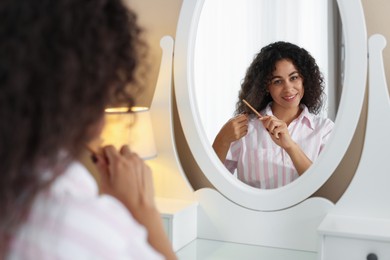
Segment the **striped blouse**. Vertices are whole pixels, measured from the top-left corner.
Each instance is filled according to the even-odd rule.
[[[116,199],[107,195],[99,196],[95,180],[80,163],[74,162],[63,175],[58,178],[48,190],[39,194],[34,203],[28,217],[16,236],[12,241],[8,259],[93,259],[161,259],[164,258],[147,243],[147,233],[145,228],[135,221],[127,209]]]
[[[285,150],[273,142],[271,138],[260,120],[255,117],[249,119],[248,131],[247,135],[232,143],[228,152],[225,162],[226,168],[232,173],[236,172],[238,179],[251,186],[264,189],[271,189],[283,186],[295,180],[299,176],[289,156]],[[327,142],[334,125],[330,119],[320,117],[310,113],[305,105],[300,116],[290,123],[288,129],[292,139],[299,145],[309,159],[314,162],[317,158]],[[270,104],[261,113],[265,115],[273,115]]]

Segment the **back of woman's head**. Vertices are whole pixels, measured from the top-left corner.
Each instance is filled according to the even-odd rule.
[[[66,151],[68,161],[77,156],[83,145],[91,139],[89,128],[100,120],[107,105],[114,102],[126,103],[131,105],[133,92],[126,87],[130,83],[136,83],[135,73],[140,57],[140,49],[143,45],[139,39],[140,30],[136,23],[136,16],[118,0],[1,0],[0,5],[0,150],[0,203],[1,207],[0,222],[0,245],[4,245],[5,236],[26,212],[35,193],[52,181],[40,177],[40,171],[56,166],[60,170],[59,161],[65,162],[63,157],[59,160],[58,151]]]
[[[305,104],[311,112],[318,113],[321,107],[324,85],[323,77],[315,60],[307,50],[289,42],[278,41],[263,47],[259,53],[255,57],[248,69],[241,87],[236,113],[248,112],[252,113],[240,100],[245,99],[260,111],[266,107],[268,103],[272,101],[271,97],[267,92],[267,88],[278,61],[283,60],[288,60],[292,62],[302,77],[303,76],[305,93],[301,103]]]

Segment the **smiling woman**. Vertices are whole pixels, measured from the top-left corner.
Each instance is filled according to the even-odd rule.
[[[316,116],[322,106],[323,88],[323,79],[315,60],[306,50],[288,42],[277,42],[265,46],[255,58],[248,69],[239,94],[239,100],[236,106],[235,117],[231,119],[224,125],[213,143],[213,147],[219,158],[225,165],[229,171],[233,173],[237,170],[238,179],[253,187],[269,189],[283,186],[295,180],[307,170],[318,157],[328,140],[334,124],[330,119]],[[258,119],[244,100],[249,100],[262,116]]]

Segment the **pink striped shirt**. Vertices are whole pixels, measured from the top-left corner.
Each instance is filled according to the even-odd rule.
[[[164,258],[147,243],[147,233],[145,228],[135,221],[127,209],[116,199],[108,195],[99,196],[95,180],[80,163],[74,162],[63,175],[59,177],[49,189],[39,194],[26,221],[12,242],[8,258],[13,259],[95,259],[162,259]]]
[[[255,117],[251,117],[249,122],[247,135],[231,144],[225,162],[226,168],[232,173],[237,172],[238,179],[251,186],[264,189],[271,189],[283,186],[295,180],[299,176],[289,156],[285,150],[273,142],[271,138],[262,123]],[[327,142],[334,125],[330,119],[320,117],[310,113],[305,105],[300,116],[290,123],[288,129],[292,139],[299,145],[309,159],[314,162],[317,158]],[[270,104],[261,113],[265,115],[273,115]]]

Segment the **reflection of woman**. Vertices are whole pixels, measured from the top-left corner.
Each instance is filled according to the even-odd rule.
[[[101,153],[93,157],[100,176],[100,188],[104,195],[98,195],[98,185],[79,159],[86,143],[91,144],[99,135],[103,125],[104,108],[111,103],[132,104],[132,93],[138,88],[128,83],[136,83],[136,69],[144,49],[134,13],[127,9],[121,0],[42,0],[36,1],[2,0],[0,6],[0,111],[1,115],[0,136],[0,170],[1,174],[0,189],[0,259],[176,259],[163,227],[160,215],[155,206],[151,171],[149,167],[125,145],[118,151],[111,146],[103,147]]]
[[[316,116],[322,107],[323,87],[323,78],[313,57],[304,49],[288,42],[275,42],[261,49],[248,69],[239,94],[239,101],[237,102],[235,116],[224,125],[214,140],[213,147],[219,158],[232,173],[236,170],[238,178],[251,186],[268,189],[275,188],[288,184],[306,171],[321,152],[329,137],[333,127],[333,122],[329,119]],[[264,116],[259,118],[242,102],[243,98],[247,101]]]

